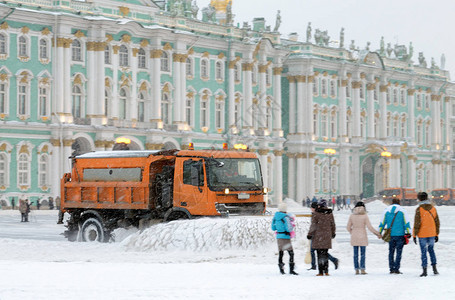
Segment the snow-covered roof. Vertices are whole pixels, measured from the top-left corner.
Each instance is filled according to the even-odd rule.
[[[158,150],[144,150],[142,151],[99,151],[86,153],[78,156],[75,158],[120,158],[125,157],[123,158],[138,157],[147,157],[156,153],[160,151]]]

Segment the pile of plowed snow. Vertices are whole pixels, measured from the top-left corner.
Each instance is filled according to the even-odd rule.
[[[206,218],[190,220],[182,220],[158,224],[139,232],[133,234],[124,239],[121,244],[126,250],[143,252],[154,251],[184,250],[187,251],[205,251],[239,249],[253,250],[268,245],[275,244],[275,234],[271,229],[271,216],[263,217],[241,217],[224,219],[220,218]],[[303,217],[301,218],[296,218],[296,241],[302,240],[306,239],[306,235],[310,224],[310,218]]]

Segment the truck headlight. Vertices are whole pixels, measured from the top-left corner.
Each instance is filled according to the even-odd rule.
[[[224,191],[225,194],[229,194],[230,192],[229,188],[225,188]]]

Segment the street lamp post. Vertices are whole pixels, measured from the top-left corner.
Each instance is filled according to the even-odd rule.
[[[391,158],[391,153],[385,150],[381,152],[381,156],[384,158],[385,162],[384,167],[385,165],[384,172],[384,189],[387,188],[388,184],[388,160],[387,160],[390,156]]]
[[[332,177],[331,166],[331,162],[332,156],[336,154],[336,150],[331,148],[326,148],[325,150],[324,148],[324,153],[328,155],[329,159],[329,187],[330,203],[332,200]]]

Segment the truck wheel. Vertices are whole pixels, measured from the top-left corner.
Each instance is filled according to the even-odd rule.
[[[186,213],[182,212],[176,212],[172,213],[168,218],[167,221],[181,220],[185,219],[189,219],[188,215]]]
[[[83,222],[81,229],[81,233],[82,241],[87,242],[106,242],[106,238],[107,234],[106,234],[100,221],[96,218],[89,218]]]

